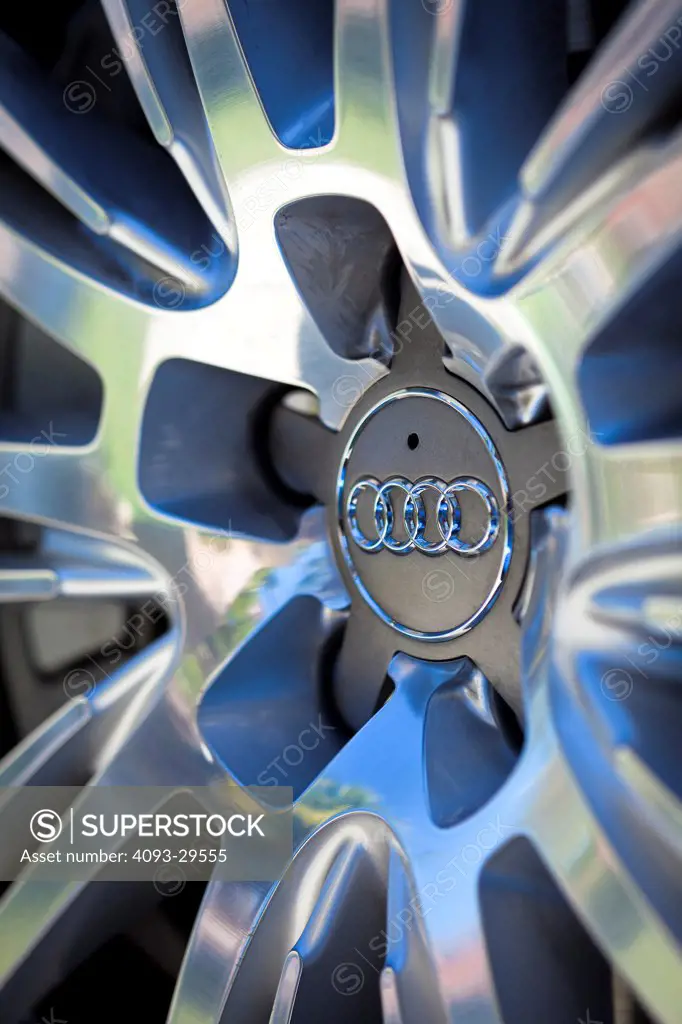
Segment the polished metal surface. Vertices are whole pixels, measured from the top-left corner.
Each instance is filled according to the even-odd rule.
[[[7,40],[0,45],[0,146],[12,160],[0,166],[0,295],[97,373],[105,393],[95,434],[84,444],[52,444],[47,437],[0,440],[0,514],[44,528],[44,545],[28,559],[0,565],[0,598],[16,603],[152,593],[168,612],[170,629],[144,650],[65,684],[67,701],[0,764],[0,784],[83,783],[82,805],[99,785],[247,780],[285,765],[284,753],[323,712],[309,665],[349,607],[321,508],[300,514],[295,537],[275,542],[261,531],[189,514],[148,500],[140,488],[139,455],[146,405],[158,370],[173,359],[303,389],[329,428],[342,427],[356,402],[388,371],[380,358],[347,359],[329,345],[294,281],[273,226],[280,209],[310,197],[342,195],[370,203],[388,224],[421,304],[397,325],[394,343],[418,346],[424,309],[443,336],[446,367],[484,394],[510,425],[537,429],[549,399],[562,444],[548,466],[518,459],[528,493],[552,494],[556,475],[569,474],[569,508],[550,505],[531,559],[532,586],[519,605],[518,637],[525,739],[513,756],[485,712],[491,697],[474,662],[439,663],[398,654],[390,666],[395,693],[348,741],[332,730],[295,775],[296,853],[284,877],[273,886],[209,881],[175,987],[169,1022],[344,1020],[426,1021],[603,1020],[596,1005],[583,1005],[580,972],[541,971],[553,943],[538,941],[525,964],[513,960],[520,911],[498,927],[487,893],[509,870],[504,851],[532,846],[560,898],[608,963],[626,1009],[612,1020],[624,1024],[636,999],[655,1020],[676,1024],[682,1004],[682,920],[680,912],[680,754],[665,726],[677,720],[681,597],[682,471],[678,336],[648,316],[657,308],[677,327],[676,275],[682,230],[682,137],[669,112],[679,100],[682,62],[670,34],[682,16],[678,0],[640,0],[631,6],[574,84],[548,87],[541,73],[565,27],[563,4],[546,48],[534,32],[554,4],[337,0],[333,11],[333,98],[312,87],[305,103],[288,82],[274,80],[281,106],[268,109],[237,29],[236,2],[188,0],[142,35],[143,0],[103,0],[104,12],[153,140],[93,139],[106,87],[96,79],[54,92]],[[95,883],[39,883],[31,865],[0,900],[0,1016],[17,1021],[86,955],[96,929],[135,912]],[[173,479],[179,450],[176,422],[191,415],[195,395],[169,413],[153,469],[163,483]],[[253,21],[272,44],[272,69],[292,30]],[[433,709],[452,715],[454,740],[434,742]],[[513,54],[512,72],[492,45],[502,36]],[[509,545],[502,506],[500,534],[487,556]],[[284,673],[278,652],[288,640],[293,654]],[[437,768],[448,764],[444,811]],[[298,4],[290,22],[305,24],[309,11]],[[334,110],[333,135],[315,132]],[[273,128],[289,105],[288,131]]]

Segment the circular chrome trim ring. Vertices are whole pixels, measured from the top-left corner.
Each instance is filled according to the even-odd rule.
[[[511,561],[513,538],[513,525],[511,513],[511,499],[507,478],[499,453],[484,426],[472,412],[454,398],[439,390],[416,387],[402,389],[383,398],[370,408],[356,425],[347,442],[342,455],[336,486],[336,511],[338,540],[345,563],[361,596],[383,622],[409,638],[431,642],[441,642],[454,639],[468,632],[480,622],[498,598]],[[354,563],[344,525],[345,504],[344,497],[348,465],[357,438],[366,425],[382,410],[394,402],[414,397],[419,397],[442,402],[461,415],[477,433],[494,463],[500,484],[502,498],[496,536],[500,537],[503,547],[500,565],[493,584],[483,602],[473,615],[460,624],[449,629],[429,632],[412,628],[400,622],[386,612],[367,589]]]

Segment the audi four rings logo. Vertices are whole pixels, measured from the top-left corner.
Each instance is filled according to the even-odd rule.
[[[356,482],[350,491],[346,503],[346,517],[354,542],[364,551],[372,553],[384,549],[396,554],[405,554],[417,550],[429,555],[441,554],[448,550],[463,556],[478,555],[492,547],[499,533],[500,525],[499,505],[492,491],[485,483],[474,477],[458,477],[449,483],[434,477],[423,478],[414,483],[402,477],[394,476],[382,483],[373,477],[365,477]],[[458,496],[464,492],[473,493],[481,499],[487,511],[487,523],[481,537],[473,542],[461,539],[462,513]],[[367,536],[359,525],[358,505],[364,493],[373,494],[373,516],[375,528],[373,535]],[[435,508],[433,513],[439,537],[428,541],[426,534],[428,516],[423,497],[434,493]],[[396,522],[402,522],[404,538],[399,540],[394,533]]]

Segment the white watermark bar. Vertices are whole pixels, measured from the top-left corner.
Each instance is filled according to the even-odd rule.
[[[291,859],[293,847],[292,794],[291,787],[246,787],[224,783],[203,787],[180,786],[0,787],[0,806],[5,824],[0,842],[0,880],[11,881],[26,873],[34,881],[152,881],[176,876],[179,881],[218,879],[237,881],[273,881],[280,877]]]

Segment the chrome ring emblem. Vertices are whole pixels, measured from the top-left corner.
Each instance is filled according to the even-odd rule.
[[[414,484],[402,477],[394,476],[382,483],[373,477],[365,477],[356,482],[349,492],[346,504],[346,517],[352,538],[362,551],[374,553],[385,549],[395,554],[405,554],[418,550],[427,555],[439,555],[449,550],[460,556],[469,557],[481,554],[491,548],[498,537],[500,526],[500,512],[498,502],[490,488],[482,481],[472,477],[459,477],[449,483],[435,477],[423,477]],[[462,521],[461,506],[457,495],[467,491],[479,497],[486,507],[487,523],[481,536],[476,542],[466,541],[459,536]],[[368,492],[373,495],[373,516],[377,536],[366,536],[359,523],[358,506],[362,495]],[[428,513],[423,497],[430,492],[435,494],[435,523],[441,540],[426,540]],[[401,519],[405,537],[401,541],[395,538],[394,529]]]

